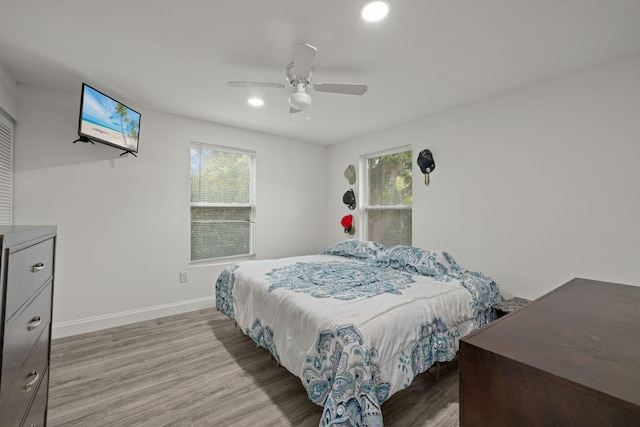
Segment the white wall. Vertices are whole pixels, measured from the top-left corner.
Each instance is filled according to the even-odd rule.
[[[0,62],[0,107],[14,119],[17,119],[17,82]]]
[[[506,294],[534,298],[576,276],[640,285],[640,263],[636,263],[640,241],[640,199],[638,195],[640,138],[640,54],[481,101],[405,125],[329,147],[320,146],[137,108],[143,114],[139,157],[120,157],[117,149],[98,144],[71,143],[76,137],[79,95],[17,85],[14,218],[15,224],[56,224],[59,228],[54,307],[54,336],[64,336],[213,304],[215,278],[225,265],[189,265],[188,148],[189,140],[257,150],[257,253],[260,258],[316,253],[345,237],[338,221],[351,212],[341,203],[342,195],[350,186],[342,174],[349,163],[357,166],[361,154],[412,144],[415,158],[421,148],[431,148],[437,165],[428,188],[414,162],[414,245],[449,250],[464,267],[492,275]],[[179,271],[189,271],[190,283],[178,284]],[[136,109],[135,100],[122,100]],[[359,193],[360,179],[353,188]]]
[[[326,147],[136,108],[134,100],[121,100],[142,112],[140,149],[138,157],[120,157],[121,151],[101,144],[71,143],[76,138],[80,93],[69,94],[18,85],[18,108],[20,120],[16,129],[14,211],[14,224],[54,224],[58,226],[58,238],[54,303],[54,335],[58,337],[213,305],[215,279],[225,265],[189,265],[189,140],[255,150],[257,162],[256,252],[258,259],[316,253],[325,248],[327,191],[326,187],[327,153]],[[189,284],[179,284],[179,271],[189,271]]]
[[[329,244],[345,238],[339,227],[339,219],[348,212],[340,198],[348,186],[342,172],[349,163],[358,164],[358,155],[412,143],[414,154],[413,246],[448,250],[465,268],[484,272],[493,277],[507,295],[536,298],[574,277],[583,277],[628,284],[640,285],[640,196],[640,54],[484,100],[408,124],[329,147]],[[422,148],[432,149],[436,164],[429,188],[424,186],[423,177],[414,160]]]

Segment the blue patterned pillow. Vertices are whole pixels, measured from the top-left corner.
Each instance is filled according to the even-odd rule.
[[[432,276],[439,280],[447,281],[454,277],[459,276],[464,270],[460,267],[452,256],[446,252],[437,250],[430,250],[407,246],[400,245],[387,249],[384,254],[379,260],[379,263],[387,263],[392,267],[413,274],[417,274],[427,276]]]
[[[385,247],[379,243],[370,241],[365,241],[349,239],[338,243],[325,250],[322,254],[327,255],[332,255],[363,260],[373,260],[384,253]]]

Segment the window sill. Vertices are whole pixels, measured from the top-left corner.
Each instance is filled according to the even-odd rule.
[[[243,261],[252,260],[256,258],[256,254],[247,254],[249,255],[244,255],[224,257],[193,261],[189,261],[189,265],[198,266],[210,266],[228,264],[232,264]]]

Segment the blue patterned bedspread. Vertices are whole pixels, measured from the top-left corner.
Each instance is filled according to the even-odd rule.
[[[319,425],[379,426],[383,424],[381,405],[394,393],[407,387],[416,375],[424,372],[436,362],[451,361],[457,353],[459,338],[491,321],[491,307],[500,300],[499,288],[493,280],[479,273],[467,271],[452,263],[453,258],[440,252],[422,250],[419,254],[404,250],[397,253],[386,251],[370,256],[348,256],[331,253],[266,261],[253,261],[236,264],[223,271],[216,283],[216,305],[218,310],[235,319],[244,332],[264,348],[268,349],[281,364],[300,378],[310,399],[325,408]],[[393,261],[405,256],[412,254],[409,260]],[[436,275],[419,274],[429,269]]]

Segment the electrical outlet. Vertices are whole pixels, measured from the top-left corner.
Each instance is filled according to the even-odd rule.
[[[188,281],[188,272],[186,271],[181,271],[180,274],[180,283],[187,283]]]

